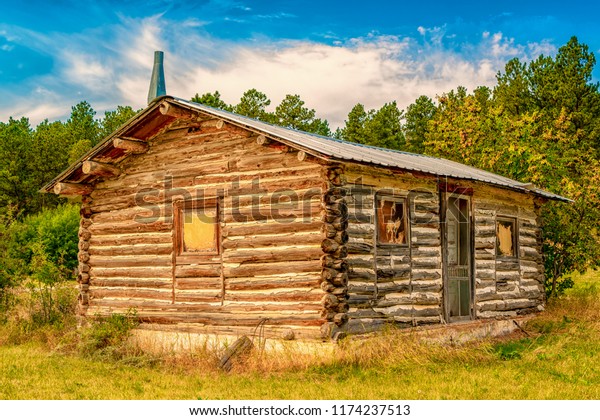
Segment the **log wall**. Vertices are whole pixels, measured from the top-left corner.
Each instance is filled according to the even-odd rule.
[[[305,338],[328,337],[373,331],[391,323],[402,326],[443,323],[444,287],[439,195],[437,178],[352,164],[325,163],[260,136],[222,122],[186,120],[176,122],[150,141],[146,153],[134,155],[116,165],[115,178],[101,181],[82,201],[79,252],[80,307],[83,314],[103,314],[135,308],[147,328],[221,334],[254,334],[259,328],[268,337]],[[533,197],[466,181],[462,186],[473,191],[474,265],[473,317],[492,318],[524,314],[543,309],[543,274],[539,225]],[[213,199],[218,203],[220,253],[210,256],[179,256],[174,241],[174,201]],[[407,244],[376,246],[375,199],[380,194],[404,198],[409,213]],[[496,219],[499,215],[518,218],[518,259],[496,258]]]
[[[537,207],[532,196],[495,189],[487,186],[481,186],[474,191],[475,255],[475,315],[479,318],[491,318],[521,315],[542,310],[544,305],[543,266],[541,248],[541,233],[539,224]],[[518,247],[517,245],[518,258],[496,257],[496,220],[500,215],[517,218]]]
[[[323,192],[326,188],[321,165],[309,159],[301,160],[287,147],[275,144],[257,144],[255,135],[227,124],[198,124],[194,127],[178,123],[150,141],[148,152],[128,158],[119,165],[121,176],[98,183],[89,197],[84,198],[86,212],[80,232],[80,280],[82,284],[81,305],[87,314],[102,314],[135,308],[141,320],[174,330],[226,334],[254,333],[260,324],[266,336],[320,337],[324,292],[321,287],[322,269],[322,208]],[[219,197],[221,255],[180,258],[175,253],[173,231],[173,201],[197,199]]]
[[[406,173],[397,173],[349,164],[346,168],[345,198],[348,208],[348,312],[349,320],[345,330],[351,333],[367,332],[379,329],[390,322],[400,326],[410,326],[445,322],[443,313],[444,295],[439,195],[436,178],[419,177]],[[462,182],[461,186],[472,192],[474,240],[474,271],[473,318],[498,318],[521,315],[543,309],[543,271],[539,223],[533,196],[509,191],[476,183]],[[375,205],[376,196],[381,193],[406,198],[410,212],[410,245],[376,246]],[[498,216],[516,217],[518,226],[518,258],[496,258],[496,220]]]
[[[346,169],[346,199],[349,211],[348,226],[348,287],[349,319],[346,330],[351,333],[367,332],[382,328],[387,323],[408,326],[441,322],[442,281],[441,270],[441,245],[439,219],[439,205],[435,182],[408,174],[401,174],[350,164]],[[405,198],[409,211],[409,239],[407,245],[376,246],[375,203],[377,195],[381,193]]]

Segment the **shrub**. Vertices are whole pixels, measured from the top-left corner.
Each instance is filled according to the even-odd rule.
[[[120,314],[114,313],[109,316],[97,316],[91,319],[89,326],[82,330],[80,339],[79,348],[80,353],[86,356],[93,356],[119,360],[134,356],[139,356],[141,353],[138,348],[130,344],[129,339],[131,336],[131,332],[139,323],[136,312],[133,309],[124,314]]]
[[[43,211],[36,215],[26,217],[20,223],[7,214],[1,222],[0,236],[0,320],[7,321],[10,310],[16,302],[17,288],[21,287],[20,298],[28,312],[25,318],[21,313],[18,318],[27,331],[44,324],[62,324],[65,317],[73,316],[75,306],[74,277],[74,270],[77,265],[79,213],[78,206],[70,204]]]
[[[52,210],[41,213],[36,221],[37,227],[37,243],[40,248],[38,254],[44,256],[47,261],[59,269],[68,270],[72,270],[77,267],[79,216],[79,210],[77,205],[64,205]]]

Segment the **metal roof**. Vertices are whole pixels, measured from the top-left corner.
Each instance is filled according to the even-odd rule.
[[[155,134],[172,119],[161,118],[158,108],[162,103],[167,102],[214,117],[222,119],[230,123],[267,136],[297,149],[327,159],[422,173],[440,177],[476,181],[526,193],[531,193],[549,199],[564,201],[572,201],[558,195],[536,188],[532,184],[520,182],[489,172],[445,159],[370,146],[349,142],[270,124],[251,118],[171,96],[161,96],[153,100],[145,109],[141,111],[46,185],[40,191],[51,192],[57,182],[88,182],[81,172],[82,163],[89,159],[108,159],[114,161],[115,157],[123,160],[127,156],[114,156],[113,138],[125,135],[131,131],[142,130],[144,139]]]
[[[410,171],[415,171],[436,176],[475,181],[491,184],[523,192],[533,193],[546,198],[564,201],[572,201],[563,197],[534,187],[529,183],[524,183],[486,171],[445,159],[354,143],[273,125],[254,119],[204,105],[177,98],[169,98],[175,103],[210,114],[241,126],[249,128],[290,143],[300,149],[310,152],[315,152],[335,159]]]

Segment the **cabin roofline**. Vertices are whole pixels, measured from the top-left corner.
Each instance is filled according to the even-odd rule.
[[[70,180],[75,183],[84,183],[96,180],[93,176],[83,179],[71,179],[74,174],[81,170],[83,163],[100,155],[110,155],[113,148],[113,139],[121,137],[146,142],[156,136],[166,127],[187,112],[187,117],[192,118],[194,114],[200,114],[210,118],[220,119],[234,126],[262,135],[314,157],[328,164],[353,163],[383,169],[420,174],[437,179],[443,178],[479,182],[501,188],[534,195],[546,200],[572,202],[572,200],[537,188],[531,184],[519,182],[484,171],[443,159],[356,144],[272,125],[253,119],[170,96],[166,95],[155,98],[149,105],[104,139],[51,181],[41,188],[40,192],[51,193],[58,183]],[[460,176],[450,173],[435,173],[434,169],[427,166],[438,164],[459,172]],[[180,111],[172,116],[162,114],[163,108],[174,107]],[[421,167],[410,162],[405,164],[399,161],[404,158],[423,161]],[[103,158],[111,163],[126,159],[128,155],[117,154],[115,159]],[[366,158],[359,152],[370,153]],[[372,159],[371,155],[380,158]]]

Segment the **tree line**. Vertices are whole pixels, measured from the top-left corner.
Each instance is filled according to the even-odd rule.
[[[297,95],[289,94],[270,112],[271,100],[256,88],[244,92],[237,104],[226,104],[218,91],[194,95],[192,101],[286,127],[363,144],[446,158],[500,174],[570,198],[573,204],[548,202],[542,207],[543,242],[548,293],[555,294],[572,284],[568,273],[597,266],[600,259],[600,241],[598,233],[600,214],[600,95],[598,83],[593,81],[592,74],[596,61],[588,47],[573,36],[553,57],[542,55],[528,63],[512,58],[497,75],[496,86],[479,87],[470,92],[460,86],[435,98],[421,96],[402,111],[394,100],[370,111],[359,103],[350,110],[343,126],[332,132],[327,120],[321,118]],[[45,210],[57,208],[65,200],[37,192],[40,188],[102,139],[137,113],[130,107],[121,105],[98,120],[95,112],[86,101],[74,106],[66,122],[45,120],[33,129],[27,118],[15,119],[0,123],[0,238],[7,243],[11,226]],[[7,269],[0,253],[0,280]],[[0,252],[6,253],[7,246],[0,246]]]

